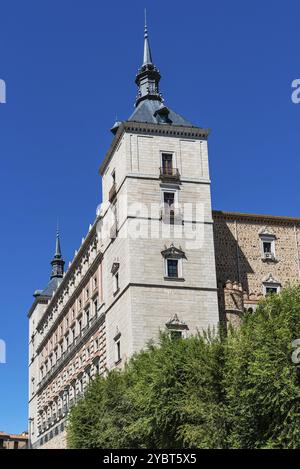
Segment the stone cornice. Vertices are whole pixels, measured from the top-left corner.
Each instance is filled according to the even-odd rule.
[[[220,219],[236,221],[246,221],[248,220],[252,222],[258,222],[260,223],[264,221],[268,222],[272,222],[278,224],[291,224],[289,225],[300,224],[300,218],[295,217],[281,216],[268,215],[258,214],[251,214],[235,212],[229,212],[213,210],[212,213],[214,220]]]
[[[186,138],[198,138],[207,139],[211,129],[207,129],[190,126],[186,126],[162,124],[155,124],[130,121],[123,121],[120,126],[111,144],[99,169],[99,174],[103,176],[107,165],[117,146],[124,133],[128,132],[142,134],[165,136],[181,137]]]

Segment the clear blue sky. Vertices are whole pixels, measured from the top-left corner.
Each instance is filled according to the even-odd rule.
[[[0,4],[0,77],[7,82],[7,104],[0,106],[0,144],[1,256],[0,337],[7,342],[7,365],[0,365],[0,429],[13,432],[23,431],[27,424],[27,312],[31,304],[33,291],[46,285],[50,270],[49,262],[54,250],[56,219],[60,219],[63,253],[68,263],[94,216],[96,207],[101,199],[100,179],[97,170],[112,138],[109,130],[117,114],[119,119],[126,119],[132,112],[136,92],[134,77],[142,58],[143,8],[148,6],[148,19],[153,57],[162,74],[161,89],[168,104],[191,121],[212,129],[209,149],[212,183],[213,205],[215,209],[300,216],[299,201],[299,141],[300,106],[291,102],[291,81],[300,77],[299,44],[300,2],[220,0],[200,1],[157,0],[104,2],[99,0],[2,0]]]

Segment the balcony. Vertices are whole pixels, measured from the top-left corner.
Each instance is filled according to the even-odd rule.
[[[264,252],[262,258],[263,261],[268,262],[266,261],[276,262],[276,260],[275,256],[273,252]]]
[[[163,223],[173,225],[182,225],[183,223],[183,217],[181,211],[178,209],[166,207],[161,209],[160,215],[160,219],[161,219]]]
[[[177,168],[167,167],[160,167],[160,179],[164,181],[175,182],[181,181],[180,180],[180,174],[178,169]]]
[[[111,188],[109,192],[109,202],[112,202],[116,196],[117,194],[116,188],[116,184],[114,183],[113,183]]]

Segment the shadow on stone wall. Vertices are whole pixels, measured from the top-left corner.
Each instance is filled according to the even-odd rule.
[[[214,221],[214,240],[215,246],[216,272],[218,288],[218,296],[220,316],[220,321],[227,321],[225,311],[228,310],[228,299],[232,298],[232,314],[237,314],[243,308],[242,303],[237,298],[239,290],[241,299],[244,293],[249,294],[248,275],[254,272],[232,232],[227,225],[228,221],[216,218]]]

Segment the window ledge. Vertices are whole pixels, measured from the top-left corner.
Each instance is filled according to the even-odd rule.
[[[181,282],[185,281],[185,278],[181,277],[170,277],[166,276],[165,275],[164,280],[170,281],[174,281]]]
[[[264,262],[268,262],[273,263],[271,262],[275,263],[278,262],[278,259],[274,257],[266,257],[262,256],[261,259]]]

